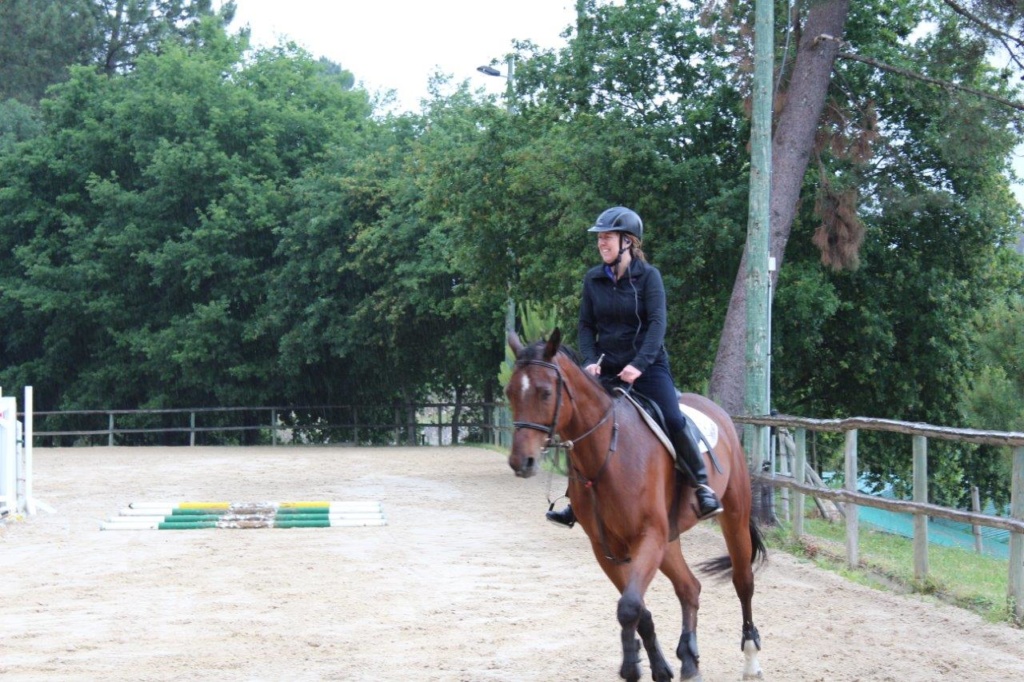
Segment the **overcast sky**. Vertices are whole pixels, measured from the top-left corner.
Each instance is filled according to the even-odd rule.
[[[237,12],[231,29],[250,26],[255,45],[272,46],[284,38],[292,40],[318,57],[323,56],[352,72],[359,83],[369,91],[396,90],[401,111],[419,109],[419,99],[426,97],[429,77],[437,71],[453,76],[456,84],[468,79],[472,87],[482,87],[492,93],[504,93],[505,79],[478,74],[476,67],[498,59],[504,72],[504,57],[512,51],[512,40],[529,40],[544,48],[562,47],[564,40],[559,35],[575,20],[574,0],[518,0],[488,3],[477,0],[236,0]]]
[[[504,73],[504,57],[512,51],[512,40],[530,40],[542,48],[556,48],[565,44],[560,34],[575,21],[575,0],[512,0],[501,3],[489,3],[476,0],[236,0],[237,11],[232,30],[249,25],[255,45],[271,46],[283,39],[292,40],[318,57],[324,56],[355,74],[357,82],[370,92],[396,90],[398,111],[418,111],[420,99],[426,97],[429,78],[436,72],[453,76],[456,84],[468,79],[471,85],[495,94],[504,93],[505,79],[478,74],[476,67],[497,60]],[[1024,148],[1019,148],[1014,162],[1018,172],[1024,174]],[[1018,200],[1024,203],[1024,187],[1014,187]]]

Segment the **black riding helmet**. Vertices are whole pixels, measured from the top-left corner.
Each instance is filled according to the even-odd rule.
[[[643,237],[643,224],[639,214],[628,208],[619,206],[607,209],[599,215],[594,225],[587,232],[597,233],[615,231],[631,234],[641,241]]]

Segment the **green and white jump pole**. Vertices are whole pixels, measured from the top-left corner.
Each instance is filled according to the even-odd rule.
[[[119,515],[101,523],[101,530],[185,530],[192,529],[350,527],[387,525],[380,502],[342,502],[320,501],[298,502],[252,502],[248,503],[179,501],[175,502],[151,502],[133,503],[127,508],[121,510]]]

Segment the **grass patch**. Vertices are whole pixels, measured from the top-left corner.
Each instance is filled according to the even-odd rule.
[[[807,558],[820,567],[839,573],[856,582],[889,591],[932,595],[941,600],[978,613],[987,621],[1014,623],[1013,609],[1008,598],[1008,561],[980,555],[961,549],[930,544],[928,552],[928,577],[923,582],[914,577],[913,541],[909,538],[880,531],[862,524],[859,529],[859,567],[851,570],[846,563],[845,527],[842,522],[832,523],[819,519],[804,519],[804,537],[799,540],[793,539],[789,523],[764,529],[769,547]]]

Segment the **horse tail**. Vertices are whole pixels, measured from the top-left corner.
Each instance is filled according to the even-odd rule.
[[[750,518],[749,525],[749,530],[752,550],[751,555],[751,565],[756,569],[768,561],[767,548],[764,541],[763,535],[754,518]],[[731,572],[733,566],[730,554],[728,554],[699,563],[698,567],[702,572],[723,577],[725,573]]]
[[[755,569],[767,562],[768,558],[767,548],[762,533],[755,520],[751,518],[749,524],[751,539],[752,551],[751,564]]]

